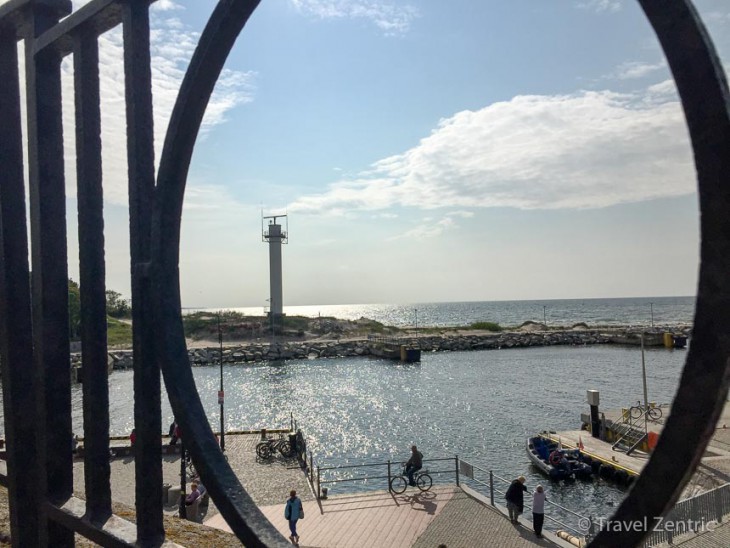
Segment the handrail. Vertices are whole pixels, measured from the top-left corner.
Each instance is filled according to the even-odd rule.
[[[324,484],[334,484],[348,482],[376,480],[387,480],[390,490],[390,479],[396,475],[391,473],[391,468],[394,463],[393,461],[360,463],[322,467],[316,465],[316,484],[314,476],[314,459],[310,452],[310,458],[308,479],[318,499],[327,497],[322,488]],[[388,475],[361,475],[345,478],[323,479],[321,473],[336,470],[355,469],[377,467],[388,466]],[[461,461],[469,465],[472,469],[488,474],[490,478],[490,483],[486,483],[472,476],[470,480],[489,489],[491,505],[494,505],[494,492],[503,495],[507,492],[494,487],[494,478],[508,485],[511,481],[481,467],[467,462],[462,459]],[[454,457],[443,457],[423,460],[424,464],[428,462],[436,462],[453,461],[456,465],[456,470],[428,470],[429,475],[452,473],[456,474],[457,485],[459,485],[459,459],[458,455]],[[586,531],[579,529],[548,514],[544,518],[558,526],[568,530],[581,537],[586,536]],[[592,519],[552,501],[546,500],[546,504],[576,517],[584,523],[592,523]],[[531,504],[525,503],[526,508],[531,509]]]
[[[494,493],[496,492],[503,496],[506,492],[499,489],[494,486],[494,480],[495,478],[507,484],[511,484],[511,481],[494,474],[494,472],[462,460],[474,469],[487,474],[490,479],[490,483],[484,482],[474,477],[470,478],[472,481],[489,489],[490,495],[490,503],[494,506]],[[561,521],[547,513],[545,519],[562,527],[571,531],[581,537],[585,537],[587,532],[579,529]],[[559,504],[546,499],[545,504],[556,507],[578,518],[583,523],[592,523],[592,518],[584,516]],[[531,510],[532,506],[529,502],[525,502],[524,506]]]

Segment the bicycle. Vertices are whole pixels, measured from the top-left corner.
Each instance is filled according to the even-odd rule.
[[[289,457],[292,453],[292,449],[290,444],[283,435],[280,435],[278,439],[269,438],[260,442],[256,445],[256,453],[259,458],[264,459],[269,459],[277,450],[283,457]]]
[[[663,413],[660,407],[649,407],[646,410],[646,415],[649,420],[655,422],[659,421],[662,417]],[[639,402],[637,402],[637,405],[630,408],[630,415],[633,420],[639,419],[643,415],[645,411],[644,406]]]
[[[197,472],[191,458],[190,454],[186,452],[185,457],[185,465],[186,473],[187,477],[192,478],[197,477]]]
[[[389,486],[391,491],[397,494],[403,493],[406,489],[408,485],[408,478],[406,474],[406,465],[402,463],[402,470],[400,475],[394,476],[390,479]],[[427,469],[421,469],[414,473],[414,479],[416,486],[422,493],[430,490],[433,483]]]

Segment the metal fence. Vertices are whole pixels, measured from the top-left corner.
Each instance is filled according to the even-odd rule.
[[[504,496],[512,481],[496,475],[492,470],[485,469],[462,460],[460,464],[461,476],[466,479],[466,484],[470,481],[487,491],[491,505],[495,507],[495,493]],[[557,508],[564,514],[573,517],[576,524],[569,524],[553,516],[549,511],[545,511],[545,520],[581,538],[587,538],[593,530],[593,522],[591,516],[584,516],[547,499],[545,502],[546,508]],[[525,500],[525,508],[531,510],[531,505]],[[480,480],[474,471],[483,473]]]
[[[645,548],[665,543],[671,544],[676,537],[688,534],[701,533],[711,530],[723,521],[730,513],[730,483],[685,500],[678,502],[663,518],[654,520],[654,523],[649,524],[653,530],[642,544]]]
[[[324,467],[316,466],[316,473],[314,487],[318,498],[322,497],[324,485],[347,482],[374,482],[374,487],[382,486],[391,490],[391,480],[402,475],[403,462],[389,460],[384,462]],[[459,464],[458,456],[443,458],[423,459],[423,463],[442,463],[447,462],[452,463],[448,468],[437,470],[423,468],[418,472],[422,473],[426,472],[435,480],[446,475],[455,477],[456,486],[460,485]],[[366,468],[378,470],[372,474],[358,474],[347,477],[337,476],[337,472],[348,470],[360,470]],[[333,479],[327,479],[328,475]]]

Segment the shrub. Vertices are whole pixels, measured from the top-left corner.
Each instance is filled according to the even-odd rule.
[[[483,322],[476,322],[469,325],[470,329],[480,330],[484,330],[492,332],[499,332],[503,329],[498,323],[482,321]]]

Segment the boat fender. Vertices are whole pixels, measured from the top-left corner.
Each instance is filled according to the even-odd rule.
[[[549,456],[549,460],[550,464],[554,466],[558,466],[560,463],[562,456],[558,450],[554,450]]]

